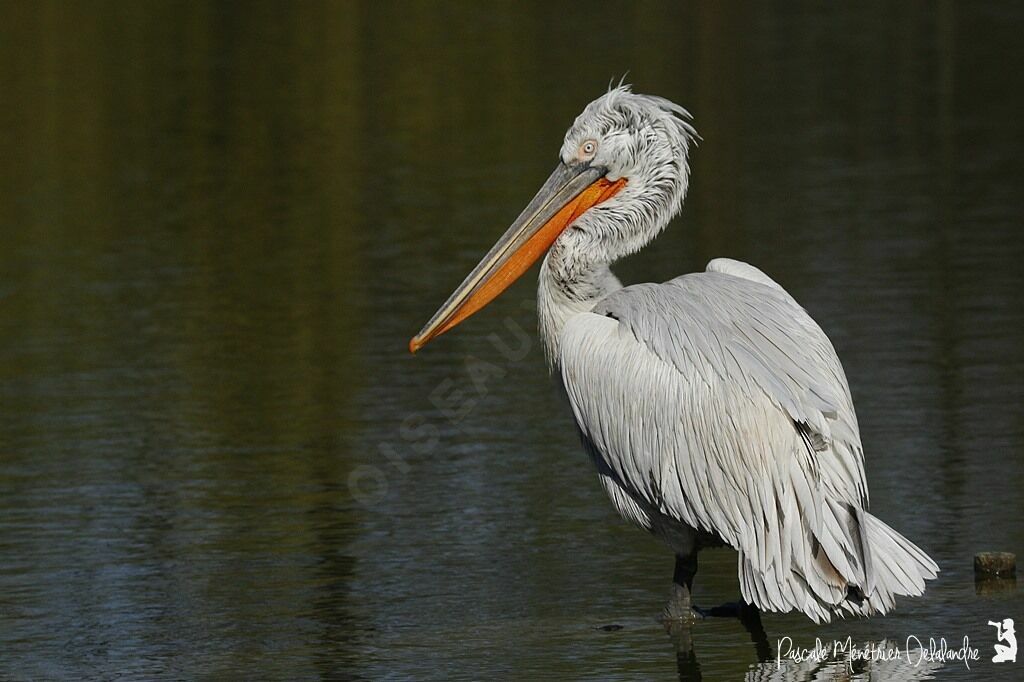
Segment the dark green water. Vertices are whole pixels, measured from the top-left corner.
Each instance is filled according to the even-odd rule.
[[[942,679],[1021,675],[1023,663],[992,665],[993,620],[1024,617],[1020,590],[976,595],[971,562],[976,550],[1024,551],[1024,219],[1022,9],[1014,5],[942,2],[827,6],[399,3],[232,4],[7,2],[0,10],[0,678],[441,678],[772,679],[748,633],[732,620],[699,622],[683,655],[655,622],[671,578],[672,558],[660,545],[616,519],[548,379],[533,328],[533,272],[491,308],[413,359],[405,344],[532,195],[553,164],[564,130],[581,108],[626,71],[638,90],[668,96],[691,109],[704,141],[693,157],[693,184],[684,214],[651,248],[617,268],[625,281],[664,280],[724,255],[754,262],[786,286],[829,332],[849,375],[865,445],[874,512],[922,545],[944,569],[939,582],[888,618],[815,627],[801,616],[765,616],[767,641],[868,640],[944,637],[956,648],[967,634],[982,660],[933,670]],[[697,601],[710,605],[737,598],[735,555],[725,550],[702,556]]]

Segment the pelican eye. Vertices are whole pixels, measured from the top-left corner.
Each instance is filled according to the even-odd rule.
[[[597,150],[597,142],[594,140],[587,140],[582,143],[579,149],[579,156],[582,158],[589,158],[593,157]]]

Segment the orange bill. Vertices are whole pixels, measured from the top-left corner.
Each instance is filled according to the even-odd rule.
[[[453,328],[491,302],[524,273],[547,251],[562,232],[587,210],[611,198],[625,186],[626,180],[609,181],[604,176],[604,169],[583,165],[560,164],[538,193],[515,222],[418,334],[410,340],[409,349],[413,354],[431,340]]]

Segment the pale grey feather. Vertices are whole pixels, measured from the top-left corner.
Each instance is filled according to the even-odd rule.
[[[677,554],[671,615],[689,613],[696,552],[706,545],[724,541],[739,550],[738,571],[745,599],[772,611],[798,609],[818,621],[847,613],[867,614],[889,610],[897,594],[919,594],[938,568],[921,550],[867,512],[868,496],[859,430],[845,376],[828,337],[783,288],[754,266],[726,259],[713,260],[705,272],[662,283],[623,288],[608,266],[652,241],[680,210],[689,185],[689,153],[699,138],[685,109],[665,99],[633,93],[622,84],[590,103],[565,135],[558,166],[548,182],[563,183],[555,192],[546,182],[535,199],[541,207],[564,210],[571,206],[562,194],[582,177],[603,193],[559,233],[541,263],[538,291],[539,332],[551,370],[560,373],[586,448],[597,467],[601,483],[623,517],[663,539]],[[541,226],[531,222],[541,213],[526,210],[409,346],[414,350],[455,323],[457,310],[480,291],[477,272],[501,273],[520,238]]]
[[[827,336],[784,289],[751,265],[719,258],[703,273],[686,275],[666,283],[631,286],[608,295],[589,312],[569,317],[560,336],[559,368],[576,420],[618,508],[628,499],[629,518],[649,528],[676,524],[717,535],[738,550],[743,597],[769,611],[799,609],[818,622],[843,613],[868,614],[890,610],[896,594],[919,595],[938,568],[921,550],[867,512],[868,494],[857,422],[843,369]]]

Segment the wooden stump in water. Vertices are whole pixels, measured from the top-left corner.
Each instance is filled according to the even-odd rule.
[[[1007,552],[982,552],[975,555],[974,560],[975,579],[1004,578],[1015,576],[1015,554]]]
[[[999,593],[1016,591],[1015,568],[1015,555],[1007,552],[983,552],[975,555],[974,562],[976,594],[980,596],[992,596]]]

